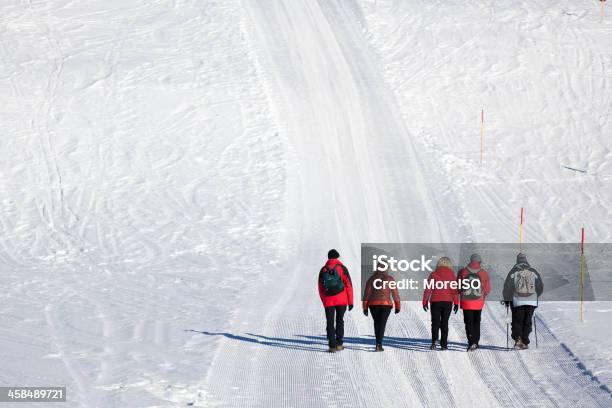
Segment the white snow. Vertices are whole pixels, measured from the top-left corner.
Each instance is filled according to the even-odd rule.
[[[525,239],[530,242],[577,242],[585,225],[588,243],[612,239],[611,199],[612,15],[601,18],[598,2],[577,1],[413,2],[384,0],[274,1],[243,0],[163,1],[8,1],[0,5],[0,203],[0,265],[4,289],[0,295],[0,386],[67,386],[69,406],[100,407],[207,406],[610,406],[612,343],[609,327],[610,302],[587,303],[585,322],[580,322],[576,303],[544,303],[538,311],[539,348],[519,353],[505,351],[505,309],[495,302],[488,303],[483,316],[483,343],[490,347],[464,354],[464,333],[460,315],[452,317],[449,353],[428,352],[429,318],[418,305],[405,303],[401,315],[390,317],[386,353],[372,353],[372,323],[356,307],[346,318],[347,351],[333,355],[326,354],[323,313],[316,289],[316,275],[330,247],[338,248],[357,283],[360,242],[516,242],[520,207],[526,207]],[[481,108],[485,113],[484,163],[479,163]],[[608,276],[596,276],[594,285],[610,285]]]

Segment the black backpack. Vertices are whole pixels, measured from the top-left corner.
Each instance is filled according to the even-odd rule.
[[[344,284],[341,276],[337,270],[337,265],[329,269],[327,266],[325,266],[321,277],[324,292],[326,296],[332,296],[336,295],[340,293],[344,290]]]
[[[483,290],[482,289],[482,282],[480,278],[479,273],[482,269],[476,270],[470,269],[472,268],[467,267],[468,274],[465,279],[469,279],[470,286],[463,291],[463,299],[470,300],[477,300],[481,298]],[[479,289],[472,288],[473,282],[474,281],[480,282]]]

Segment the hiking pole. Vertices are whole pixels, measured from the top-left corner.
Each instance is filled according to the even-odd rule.
[[[507,305],[506,301],[502,300],[500,303],[505,305],[506,307],[506,346],[506,350],[509,351],[509,332],[508,313],[508,303]]]
[[[536,348],[538,347],[538,343],[537,328],[537,321],[536,316],[534,311],[534,324],[535,340]]]
[[[508,310],[509,308],[507,304],[506,305],[506,343],[506,348],[508,352],[509,350],[509,331],[508,314]]]

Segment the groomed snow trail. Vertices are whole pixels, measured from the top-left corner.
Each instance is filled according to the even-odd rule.
[[[365,44],[359,6],[351,1],[309,2],[275,1],[263,5],[256,1],[245,1],[252,22],[251,39],[268,77],[273,79],[272,91],[294,151],[290,153],[288,183],[295,191],[288,217],[296,244],[272,285],[261,285],[257,295],[238,305],[238,318],[228,332],[201,331],[203,336],[220,338],[221,344],[205,381],[210,405],[255,407],[280,406],[360,407],[365,406],[485,406],[581,406],[604,407],[611,403],[610,391],[591,376],[541,323],[539,348],[523,354],[505,351],[504,308],[490,302],[483,321],[483,349],[476,353],[463,353],[463,328],[458,315],[453,317],[451,353],[428,352],[429,322],[418,305],[405,304],[402,314],[390,318],[387,350],[384,354],[372,353],[371,319],[362,316],[358,305],[346,318],[346,351],[333,355],[326,354],[323,313],[316,291],[316,274],[329,247],[338,247],[346,264],[353,267],[353,282],[359,281],[359,254],[355,252],[361,242],[440,241],[465,237],[469,232],[458,228],[451,231],[440,223],[443,218],[455,213],[453,197],[445,192],[437,196],[425,185],[430,172],[411,141],[413,136],[406,131],[392,95],[377,69],[377,65]]]
[[[225,339],[208,374],[208,390],[214,401],[227,406],[263,406],[268,405],[307,406],[344,404],[357,398],[356,405],[371,405],[370,396],[391,396],[395,389],[412,390],[399,365],[391,365],[393,377],[400,381],[394,385],[370,370],[355,369],[371,365],[365,355],[357,361],[336,364],[330,369],[328,360],[294,355],[295,349],[319,349],[310,337],[320,332],[320,307],[316,291],[316,272],[326,245],[343,248],[343,259],[354,265],[359,263],[358,243],[370,240],[402,241],[401,225],[425,240],[441,240],[444,232],[437,223],[438,217],[425,198],[428,193],[416,162],[408,159],[416,157],[410,145],[403,140],[404,130],[391,105],[391,99],[383,86],[376,86],[376,73],[367,56],[359,51],[362,40],[358,25],[340,23],[348,18],[346,9],[330,4],[324,9],[314,2],[274,2],[263,7],[257,2],[247,2],[253,26],[254,43],[259,45],[265,68],[277,81],[273,89],[294,150],[288,154],[293,167],[287,182],[298,194],[291,201],[289,218],[295,248],[278,272],[282,279],[262,288],[259,293],[244,300],[233,328],[242,336],[251,332],[255,337],[234,338],[231,333],[220,334]],[[257,344],[275,343],[289,335],[298,335],[296,344],[262,348]],[[368,327],[368,323],[347,317],[347,326],[358,324]],[[353,391],[358,387],[366,387],[364,393]],[[340,390],[334,385],[339,382],[346,384]]]

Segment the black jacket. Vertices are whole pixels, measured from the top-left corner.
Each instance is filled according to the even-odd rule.
[[[537,299],[542,295],[544,286],[539,272],[527,263],[516,263],[508,274],[504,284],[503,295],[504,301],[509,301],[513,302],[513,307],[516,307],[524,305],[530,305],[537,306]],[[535,273],[536,277],[535,284],[535,288],[537,297],[531,298],[517,298],[514,293],[514,274],[519,271],[527,269]]]

